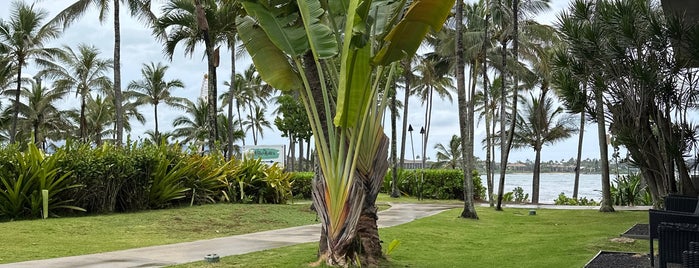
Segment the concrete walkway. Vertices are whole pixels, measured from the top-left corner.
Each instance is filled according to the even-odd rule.
[[[310,242],[315,242],[319,240],[320,224],[316,224],[283,229],[189,242],[93,254],[13,263],[0,265],[0,268],[10,268],[49,267],[53,268],[102,267],[118,268],[127,267],[159,267],[203,260],[207,254],[216,254],[221,257],[244,254],[252,252]],[[392,204],[390,209],[379,212],[379,219],[378,224],[380,228],[400,225],[421,218],[433,215],[451,208],[463,207],[461,205],[416,204]]]

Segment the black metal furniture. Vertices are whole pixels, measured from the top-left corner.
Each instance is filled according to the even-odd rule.
[[[689,248],[687,251],[683,251],[682,256],[682,260],[683,268],[699,268],[699,242],[690,242],[689,244]]]
[[[668,263],[683,263],[683,253],[689,250],[690,242],[699,241],[699,225],[695,224],[679,223],[673,223],[663,222],[658,227],[659,243],[658,241],[659,254],[658,258],[659,260],[659,268],[666,268]]]
[[[697,208],[697,204],[699,200],[699,198],[677,195],[669,195],[664,199],[665,205],[665,211],[675,211],[680,212],[695,213]]]
[[[694,214],[697,206],[697,198],[673,195],[670,195],[665,198],[666,210],[661,210],[649,209],[649,234],[650,256],[651,266],[654,266],[654,245],[653,241],[658,238],[658,228],[660,224],[664,222],[671,223],[684,223],[699,224],[699,214]]]

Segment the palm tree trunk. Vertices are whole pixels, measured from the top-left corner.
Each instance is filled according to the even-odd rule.
[[[232,159],[233,147],[234,132],[233,107],[233,100],[235,92],[235,85],[236,81],[235,76],[236,68],[235,66],[236,62],[235,51],[235,47],[231,46],[230,50],[231,54],[231,78],[229,90],[228,109],[228,129],[227,133],[228,135],[226,160],[229,161]]]
[[[595,91],[597,124],[598,130],[598,142],[600,150],[600,157],[602,177],[602,200],[600,204],[599,212],[614,212],[612,205],[611,191],[610,186],[609,169],[608,150],[606,136],[606,126],[604,113],[603,93],[599,86]],[[596,85],[602,81],[596,81]]]
[[[304,149],[304,145],[303,140],[301,140],[298,142],[299,146],[299,154],[298,152],[299,157],[298,164],[299,162],[298,168],[299,170],[303,170],[304,166],[303,155]]]
[[[487,12],[485,19],[483,44],[481,49],[482,57],[481,56],[482,66],[483,86],[484,104],[486,117],[485,121],[486,127],[486,176],[488,191],[488,199],[490,207],[494,207],[493,190],[494,185],[493,178],[493,173],[491,160],[492,158],[492,139],[491,135],[495,132],[490,132],[490,126],[492,119],[489,107],[489,95],[487,69],[487,52],[488,36],[490,16],[490,12]]]
[[[124,114],[122,103],[121,77],[120,56],[120,21],[119,16],[120,4],[120,0],[114,0],[114,49],[113,69],[114,73],[114,101],[116,117],[116,142],[117,146],[121,146],[123,138]]]
[[[469,101],[466,100],[467,90],[465,83],[465,63],[463,58],[464,51],[462,35],[463,19],[463,0],[456,0],[456,31],[455,44],[457,99],[459,114],[459,120],[461,139],[461,154],[462,158],[461,163],[461,168],[463,172],[463,184],[464,208],[460,216],[461,218],[478,219],[473,202],[473,175],[472,171],[473,167],[473,149],[472,145],[473,131],[473,95],[471,95]],[[475,63],[471,69],[472,75],[469,77],[473,78],[476,73]],[[475,89],[475,79],[472,80],[473,88],[471,94]]]
[[[391,127],[391,183],[391,197],[396,198],[400,197],[400,192],[398,188],[397,181],[398,173],[397,146],[397,141],[396,143],[397,135],[397,118],[396,97],[395,82],[394,86],[391,90],[393,91],[390,93]]]
[[[209,148],[210,152],[216,152],[216,143],[218,131],[216,116],[217,111],[216,98],[217,100],[216,83],[216,71],[215,58],[212,41],[209,32],[209,26],[202,6],[200,0],[194,0],[195,5],[198,29],[201,31],[204,40],[206,51],[208,70],[208,99],[207,103],[209,108],[208,112],[209,136]]]
[[[236,100],[236,104],[237,112],[239,120],[239,125],[242,132],[243,130],[245,134],[248,132],[244,130],[243,124],[240,109],[240,101],[238,100]],[[242,142],[243,146],[245,146],[245,144],[246,134],[245,137],[243,137]]]
[[[251,102],[248,99],[248,103],[247,103],[250,115],[250,128],[252,132],[253,140],[253,144],[256,145],[257,145],[257,140],[256,127],[256,123],[255,125],[256,120],[253,112],[254,108]]]
[[[86,98],[85,94],[81,94],[81,98],[80,121],[79,131],[80,133],[80,139],[83,143],[87,141],[86,128],[86,120],[85,116],[86,102]]]
[[[14,109],[11,132],[10,135],[10,144],[14,143],[16,140],[18,120],[19,118],[19,106],[20,102],[21,84],[21,77],[24,60],[22,57],[19,57],[18,62],[18,72],[16,81],[17,87],[16,85],[15,100],[13,105]]]
[[[404,73],[404,78],[405,82],[404,93],[402,129],[400,160],[400,167],[403,168],[405,167],[404,164],[406,145],[406,135],[408,124],[408,118],[407,118],[409,102],[411,83],[411,76],[412,78],[410,59],[406,59],[403,63]]]
[[[154,112],[155,132],[155,136],[154,138],[156,139],[155,142],[160,143],[160,139],[158,123],[158,108],[157,104],[155,105],[154,106]]]
[[[296,140],[293,136],[293,134],[291,134],[289,135],[290,139],[290,157],[291,155],[290,164],[290,170],[292,171],[296,171],[296,160],[295,156],[296,144]]]
[[[506,72],[507,42],[501,42],[501,52],[502,60],[501,83],[500,106],[500,153],[500,169],[499,186],[497,198],[497,203],[496,210],[502,210],[502,198],[504,194],[505,175],[507,166],[506,142],[505,119],[505,99],[507,95],[506,92]]]
[[[534,149],[535,149],[535,159],[533,172],[532,187],[532,203],[534,204],[538,204],[539,202],[540,175],[541,157],[541,145],[537,145]]]
[[[575,175],[573,195],[573,199],[577,200],[578,198],[579,184],[581,160],[582,156],[583,142],[585,122],[585,113],[581,111],[580,129],[578,142],[577,157],[575,171]]]

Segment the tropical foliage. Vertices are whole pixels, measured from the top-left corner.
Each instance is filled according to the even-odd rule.
[[[298,90],[313,130],[322,178],[315,183],[314,202],[323,224],[320,261],[333,265],[345,265],[359,261],[363,264],[376,265],[381,253],[377,229],[374,202],[387,165],[385,156],[388,142],[383,132],[380,120],[385,109],[376,107],[379,83],[393,70],[389,65],[415,52],[429,30],[440,30],[454,1],[414,1],[402,18],[398,16],[405,6],[405,2],[369,1],[351,0],[345,5],[334,0],[322,6],[320,1],[299,1],[272,5],[257,1],[244,1],[243,5],[249,16],[238,20],[238,31],[262,78],[270,85],[282,90]],[[353,241],[357,238],[362,241],[362,247],[352,247]],[[368,233],[357,233],[365,229]]]
[[[663,196],[677,191],[696,196],[697,192],[690,179],[688,169],[684,158],[696,144],[691,141],[695,130],[690,126],[686,115],[692,111],[693,103],[697,93],[694,81],[697,69],[691,67],[685,57],[677,53],[685,47],[697,47],[695,36],[699,29],[695,24],[688,23],[671,13],[665,14],[657,3],[650,1],[578,1],[571,2],[569,9],[560,16],[559,25],[566,46],[556,57],[556,80],[567,93],[568,101],[582,95],[588,100],[586,105],[599,123],[609,118],[610,130],[618,142],[628,149],[632,160],[639,167],[652,196],[654,205],[659,205]],[[604,191],[603,203],[612,201],[609,191]],[[603,190],[607,190],[608,183],[603,183]],[[603,137],[600,132],[600,144]]]
[[[46,155],[32,143],[24,151],[13,145],[0,150],[0,219],[15,219],[41,217],[42,190],[48,190],[49,215],[71,215],[79,211],[90,213],[105,213],[154,209],[174,206],[224,202],[285,203],[292,198],[292,186],[293,176],[275,165],[268,166],[255,159],[224,161],[221,155],[203,155],[184,151],[178,146],[155,145],[150,143],[134,144],[120,148],[105,144],[96,148],[80,143],[70,142],[50,155]],[[298,181],[301,188],[304,182]],[[306,185],[310,185],[310,181],[305,181]]]

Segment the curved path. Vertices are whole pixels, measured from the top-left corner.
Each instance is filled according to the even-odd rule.
[[[116,268],[127,267],[159,267],[203,260],[207,254],[216,254],[222,257],[241,254],[303,243],[319,241],[320,224],[315,224],[283,229],[197,241],[132,249],[102,253],[14,263],[0,265],[0,268],[50,267],[54,268],[69,267],[112,267]],[[378,224],[380,228],[400,225],[421,218],[433,215],[451,208],[461,207],[464,205],[414,204],[399,204],[392,204],[390,209],[379,212]]]

